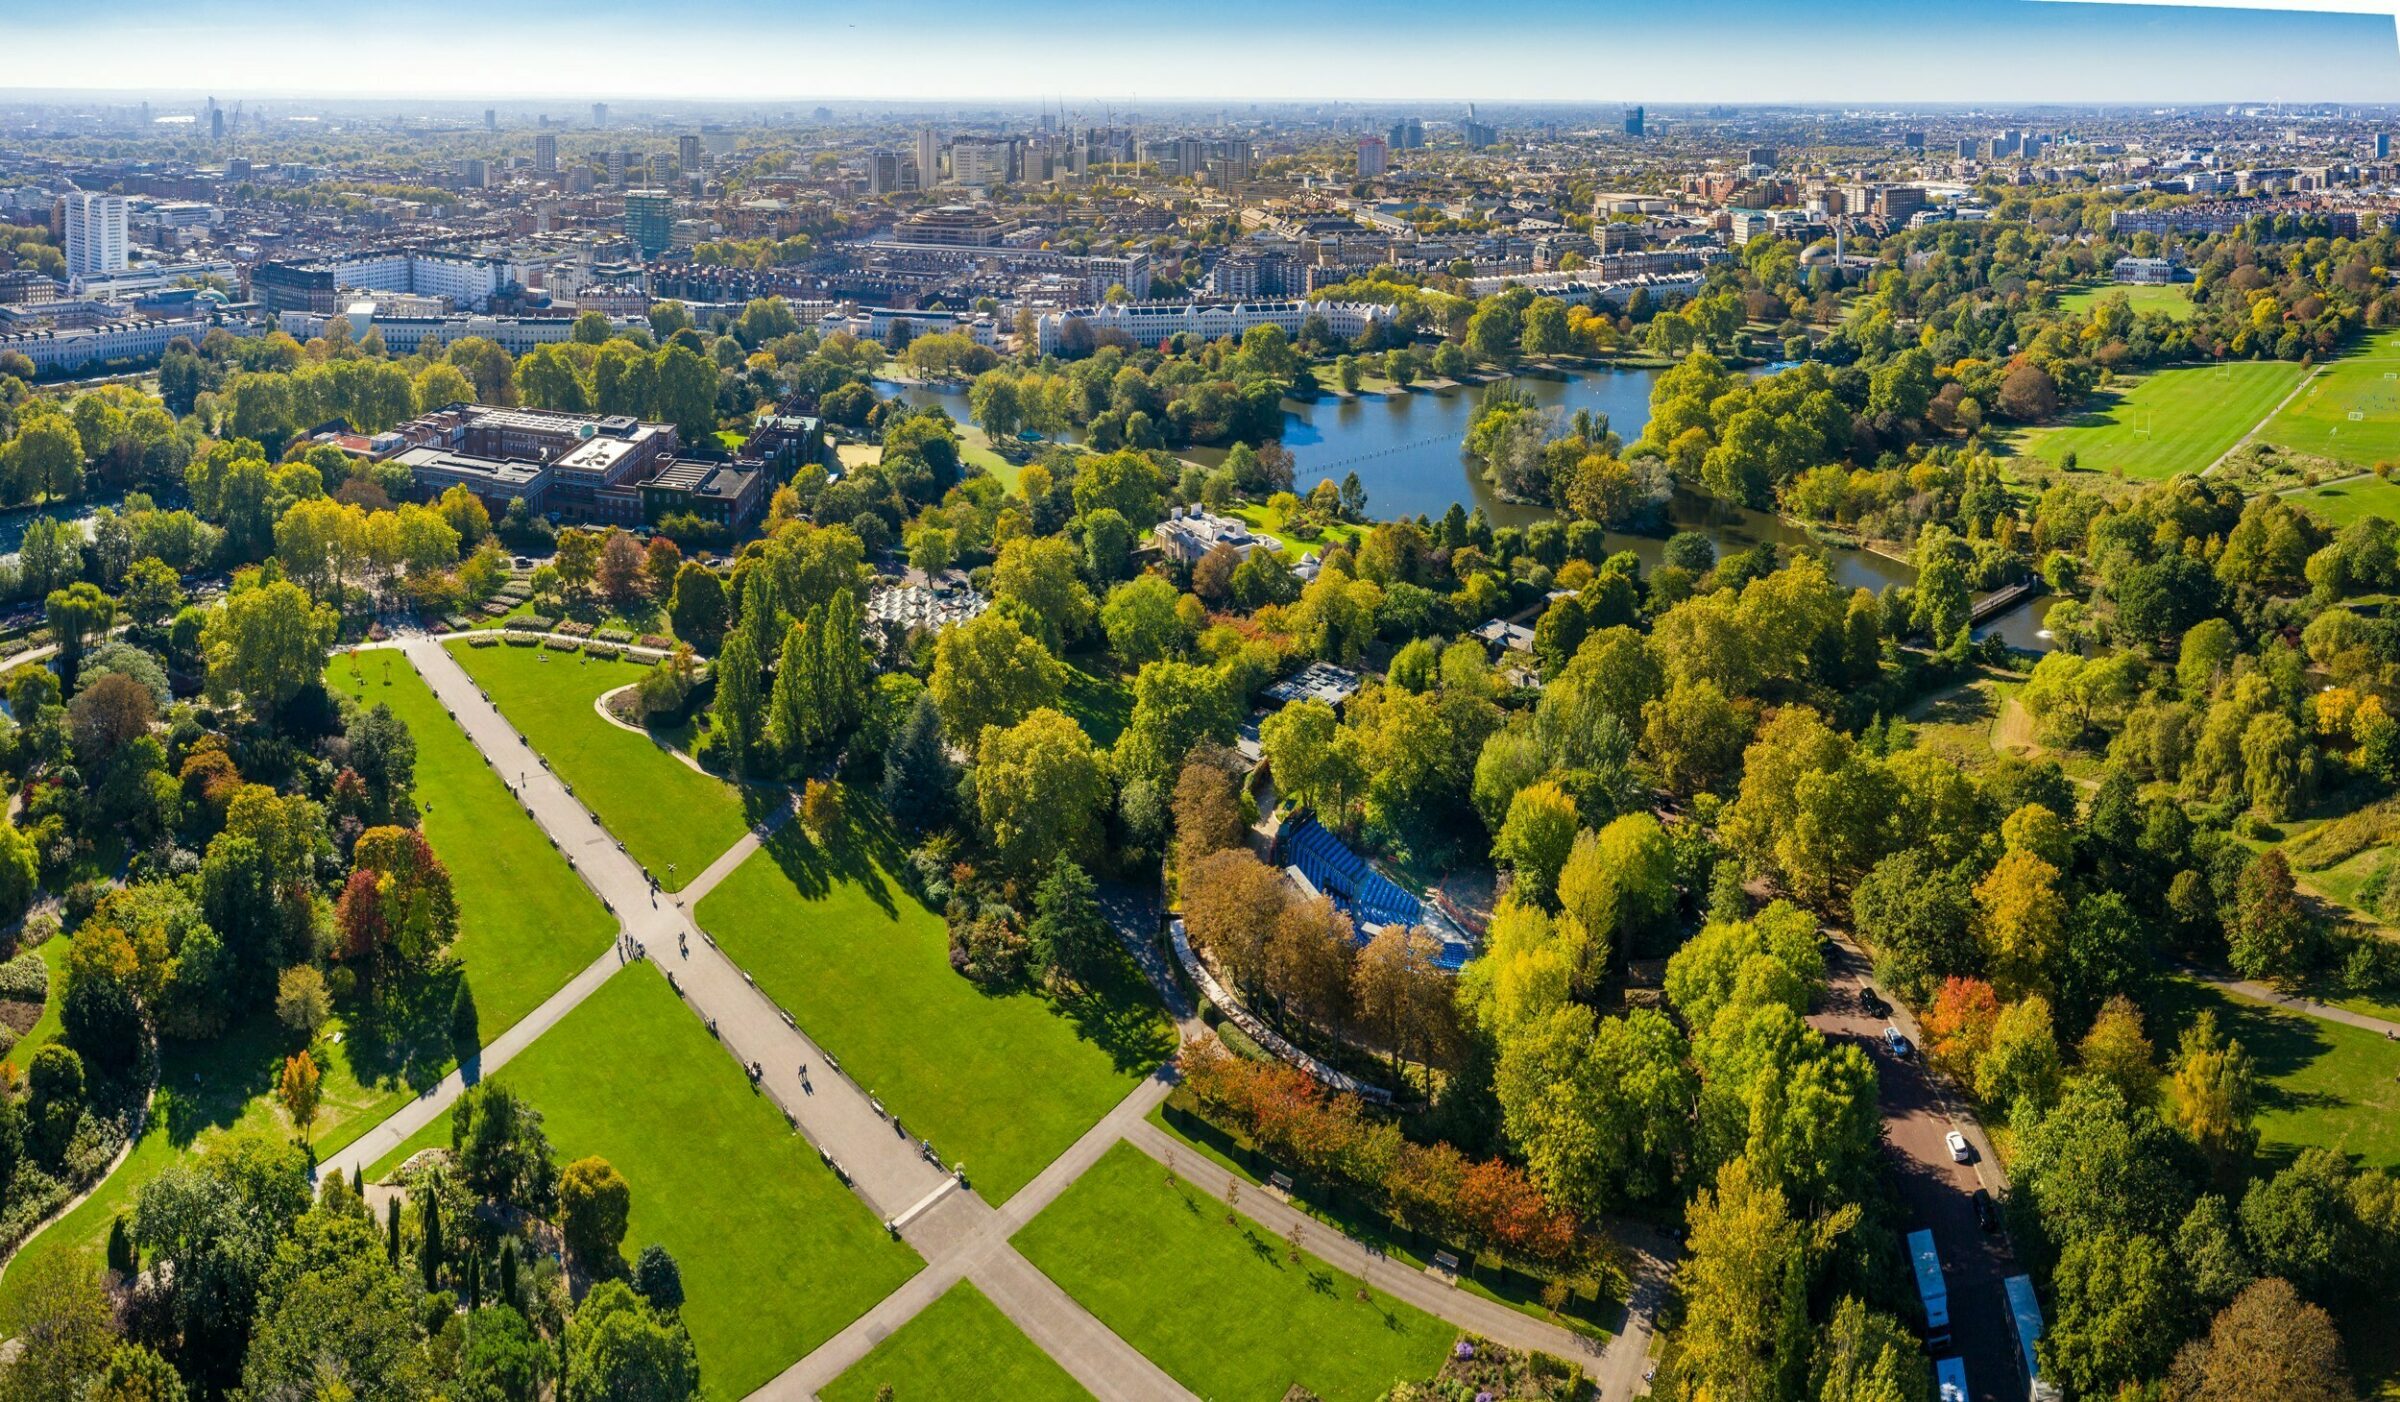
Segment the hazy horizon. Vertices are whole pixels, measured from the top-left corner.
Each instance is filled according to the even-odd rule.
[[[1060,103],[1069,110],[1232,103],[1500,102],[1602,106],[1621,102],[1831,106],[2164,105],[2295,102],[2384,103],[2400,99],[2400,50],[2392,16],[2003,0],[1865,0],[1837,11],[1752,0],[1708,0],[1667,8],[1615,0],[1536,0],[1502,11],[1422,0],[1398,0],[1369,12],[1316,0],[1230,0],[1197,13],[1138,13],[1096,0],[1030,5],[1001,0],[936,0],[909,8],[738,0],[697,13],[616,0],[536,0],[494,19],[488,9],[450,0],[342,17],[344,7],[261,0],[198,11],[163,0],[126,0],[99,13],[0,0],[17,72],[44,75],[41,88],[0,89],[15,101],[195,94],[301,101],[450,100],[503,107],[567,101],[749,103],[878,102],[901,106]]]

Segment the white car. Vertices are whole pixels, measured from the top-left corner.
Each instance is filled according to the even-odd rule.
[[[1971,1161],[1972,1155],[1969,1145],[1962,1134],[1955,1129],[1946,1133],[1945,1142],[1951,1157],[1956,1162],[1964,1164]]]

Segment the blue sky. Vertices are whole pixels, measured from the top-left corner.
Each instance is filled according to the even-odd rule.
[[[1454,99],[1615,102],[2400,101],[2400,48],[2391,16],[2308,14],[2011,0],[1645,0],[1515,0],[1211,0],[1206,5],[1114,0],[738,0],[694,5],[618,0],[364,4],[351,0],[108,0],[95,6],[0,0],[0,48],[9,51],[12,83],[71,88],[498,98],[893,98],[945,104],[1063,94],[1072,109],[1178,99]]]

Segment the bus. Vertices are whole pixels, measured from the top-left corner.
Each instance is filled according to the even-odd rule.
[[[1932,1345],[1949,1342],[1950,1323],[1946,1284],[1941,1261],[1930,1229],[1921,1229],[1908,1233],[1907,1242],[1920,1298],[1926,1317],[1926,1341]]]
[[[2057,1387],[2040,1375],[2036,1344],[2043,1334],[2043,1319],[2030,1275],[2020,1274],[2005,1278],[2002,1284],[2016,1350],[2016,1359],[2027,1402],[2055,1402],[2060,1395]]]
[[[1939,1402],[1970,1402],[1966,1373],[1962,1359],[1953,1355],[1939,1360],[1935,1363]]]

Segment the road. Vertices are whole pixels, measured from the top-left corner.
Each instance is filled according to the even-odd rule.
[[[1860,1044],[1875,1061],[1879,1075],[1885,1149],[1904,1216],[1903,1231],[1930,1227],[1943,1262],[1950,1303],[1952,1347],[1930,1350],[1936,1358],[1954,1353],[1964,1361],[1971,1390],[1980,1402],[2018,1399],[2013,1339],[2000,1282],[2018,1270],[2004,1234],[1985,1234],[1976,1223],[1971,1196],[1980,1187],[1999,1201],[2007,1181],[1983,1131],[1917,1054],[1898,1060],[1884,1048],[1880,1035],[1886,1020],[1867,1015],[1859,993],[1871,983],[1868,958],[1852,944],[1840,939],[1828,959],[1829,991],[1820,1010],[1808,1019],[1819,1031]],[[1954,1163],[1943,1138],[1954,1128],[1967,1137],[1974,1162]],[[1918,1027],[1905,1008],[1894,1005],[1892,1020],[1916,1049],[1922,1046]],[[1911,1310],[1908,1322],[1922,1326],[1922,1315]]]

